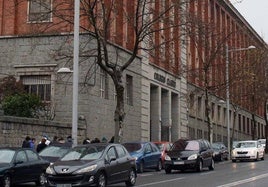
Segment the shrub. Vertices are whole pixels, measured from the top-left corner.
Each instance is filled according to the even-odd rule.
[[[21,117],[38,118],[38,114],[37,114],[40,109],[42,109],[42,103],[41,99],[37,96],[32,94],[28,94],[22,93],[20,94],[18,94],[6,96],[2,102],[2,108],[4,111],[4,115],[7,115]]]

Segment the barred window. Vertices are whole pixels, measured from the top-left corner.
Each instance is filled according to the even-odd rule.
[[[30,22],[47,22],[51,21],[52,13],[52,0],[29,0],[28,20]]]
[[[104,70],[100,69],[100,97],[103,98],[108,99],[108,94],[109,86],[108,75]]]
[[[40,97],[41,100],[45,102],[50,102],[51,100],[51,77],[46,75],[37,75],[32,76],[21,76],[21,80],[22,80],[24,86],[27,93],[34,94]]]

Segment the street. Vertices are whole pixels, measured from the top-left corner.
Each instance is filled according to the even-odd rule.
[[[180,186],[187,187],[229,187],[233,186],[254,187],[268,187],[268,160],[265,159],[264,161],[248,161],[232,163],[231,161],[220,162],[215,164],[215,171],[209,171],[206,167],[203,172],[188,171],[182,172],[173,170],[171,174],[165,174],[164,170],[157,172],[153,170],[148,170],[143,173],[139,174],[137,178],[136,187],[174,187]],[[118,187],[122,187],[126,185],[123,182],[118,184],[112,185],[109,186]],[[18,185],[19,187],[34,186],[34,184],[25,184],[23,185]]]

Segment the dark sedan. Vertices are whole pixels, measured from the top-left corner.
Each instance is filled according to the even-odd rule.
[[[88,186],[95,185],[99,187],[104,187],[108,184],[118,183],[121,182],[125,182],[127,186],[134,186],[136,181],[136,170],[135,159],[129,155],[128,151],[120,144],[94,143],[74,147],[66,154],[47,168],[46,172],[47,176],[47,181],[46,186],[55,187],[55,186],[60,187],[60,186],[69,187]]]
[[[45,175],[46,168],[51,164],[47,161],[42,159],[36,152],[31,149],[23,148],[0,148],[0,186],[9,187],[15,184],[25,183],[30,182],[35,182],[37,186],[38,185],[44,185],[46,180]]]
[[[174,142],[171,148],[167,153],[165,160],[165,169],[166,173],[171,173],[172,170],[179,170],[183,171],[187,169],[193,169],[197,171],[202,171],[204,167],[208,167],[210,170],[214,170],[214,166],[213,151],[210,144],[207,140],[199,139],[201,140],[187,140],[181,139],[175,142]]]
[[[228,160],[229,154],[227,147],[221,142],[214,142],[216,143],[212,143],[212,147],[214,151],[214,160],[219,161]]]

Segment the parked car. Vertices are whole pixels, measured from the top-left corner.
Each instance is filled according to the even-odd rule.
[[[265,150],[266,144],[266,139],[258,139],[258,140],[264,148]]]
[[[131,156],[135,158],[138,172],[143,173],[145,168],[146,169],[153,168],[159,171],[162,169],[161,154],[160,150],[157,147],[154,143],[150,142],[127,142],[122,145],[127,149]]]
[[[67,144],[53,144],[48,146],[38,153],[40,157],[41,157],[46,160],[47,160],[51,163],[55,162],[57,160],[69,151],[71,147],[66,145]]]
[[[66,187],[70,186],[74,186],[78,187],[83,186],[88,186],[95,185],[99,187],[104,187],[108,184],[118,183],[121,182],[125,182],[127,186],[134,186],[136,181],[136,168],[135,159],[129,155],[128,151],[120,144],[98,143],[92,143],[90,144],[80,145],[70,149],[70,151],[58,160],[48,167],[46,171],[47,181],[46,186],[52,187],[57,186],[62,186]]]
[[[259,141],[255,140],[249,140],[247,141],[240,141],[232,151],[232,161],[235,162],[238,160],[240,161],[243,160],[254,160],[256,161],[260,159],[264,160],[264,148]]]
[[[211,147],[210,143],[206,140],[201,139],[197,140],[189,140],[181,139],[175,142],[174,142],[169,152],[168,150],[165,159],[165,172],[168,174],[172,172],[172,170],[179,170],[183,171],[187,169],[193,169],[197,171],[202,171],[204,167],[208,167],[210,170],[214,170],[215,166],[214,160],[213,157],[213,150]]]
[[[0,186],[7,187],[14,186],[12,185],[30,182],[34,182],[38,185],[44,185],[46,180],[45,176],[45,172],[50,163],[47,161],[42,159],[36,152],[29,148],[4,148],[0,148]]]
[[[233,141],[232,144],[232,149],[234,149],[239,142],[240,141]]]
[[[225,143],[219,142],[216,142],[212,143],[212,148],[214,151],[214,156],[213,154],[214,160],[219,161],[228,160],[229,156],[228,148],[223,144]]]
[[[164,167],[164,162],[167,150],[168,151],[169,151],[172,145],[172,143],[167,141],[155,141],[157,142],[153,142],[159,149],[161,152],[162,170]]]

